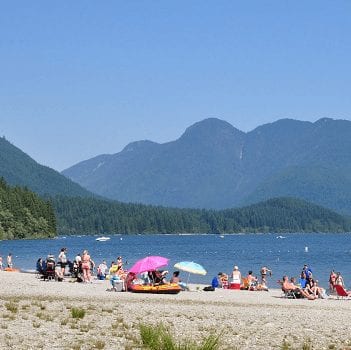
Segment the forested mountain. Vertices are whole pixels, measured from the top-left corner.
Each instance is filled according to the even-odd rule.
[[[52,199],[52,203],[55,208],[57,215],[59,234],[69,234],[144,233],[225,233],[252,232],[347,232],[351,230],[351,223],[349,219],[332,211],[299,199],[287,198],[274,199],[239,209],[232,209],[220,211],[193,209],[180,209],[111,202],[89,198],[79,198],[57,197]]]
[[[103,155],[80,163],[64,171],[63,174],[90,190],[103,196],[125,202],[134,202],[185,208],[185,207],[222,209],[253,203],[275,197],[291,196],[308,200],[343,213],[351,214],[351,122],[343,120],[321,119],[314,123],[285,119],[261,126],[248,133],[241,132],[228,123],[215,118],[211,118],[195,124],[187,129],[183,135],[176,141],[160,144],[149,141],[132,142],[122,152],[112,155]]]
[[[9,142],[4,137],[0,139],[0,177],[4,178],[8,184],[28,187],[31,190],[41,195],[45,194],[50,195],[87,196],[93,196],[90,192],[65,177],[58,172],[48,167],[39,164],[22,151]]]
[[[0,239],[40,238],[41,237],[52,237],[56,235],[56,221],[55,214],[50,202],[45,201],[35,194],[27,189],[18,187],[9,187],[4,180],[0,177]]]

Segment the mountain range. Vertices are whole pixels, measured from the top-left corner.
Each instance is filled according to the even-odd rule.
[[[246,205],[271,198],[287,196],[301,198],[344,213],[351,214],[351,121],[323,118],[313,123],[288,119],[282,119],[273,123],[262,125],[247,133],[240,131],[227,122],[214,118],[209,118],[190,126],[179,139],[161,144],[150,141],[137,141],[126,146],[121,152],[110,155],[104,154],[79,163],[63,171],[64,175],[88,190],[110,199],[122,201],[185,208],[204,208],[221,209]]]

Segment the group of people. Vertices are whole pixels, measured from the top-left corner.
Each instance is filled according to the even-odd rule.
[[[187,284],[183,282],[180,278],[180,271],[174,271],[172,276],[169,280],[169,282],[167,278],[169,273],[167,270],[158,270],[146,271],[140,274],[140,278],[137,278],[136,274],[132,272],[129,272],[123,268],[123,262],[122,257],[117,257],[117,265],[113,261],[109,270],[109,276],[112,287],[111,291],[112,290],[117,290],[116,284],[120,284],[123,291],[130,290],[133,284],[150,285],[161,285],[169,283],[174,283],[179,285],[182,290],[189,290]]]
[[[330,293],[335,293],[336,286],[341,286],[349,296],[351,295],[351,291],[347,291],[344,282],[344,280],[340,272],[335,272],[335,270],[332,270],[329,277],[329,287]]]
[[[168,283],[167,279],[168,271],[146,271],[138,281],[136,274],[130,273],[124,268],[124,264],[122,256],[118,256],[115,261],[111,262],[109,267],[104,259],[96,268],[96,264],[92,259],[87,249],[76,255],[73,261],[70,261],[67,256],[68,248],[62,247],[56,259],[54,255],[49,254],[45,260],[39,258],[37,262],[37,270],[44,279],[54,279],[61,282],[67,275],[74,277],[79,282],[91,283],[94,270],[96,270],[96,278],[100,280],[110,279],[111,290],[117,290],[118,285],[123,290],[128,290],[132,283],[138,282],[143,284],[154,285]],[[179,275],[180,271],[175,271],[169,281],[169,283],[176,283],[184,290],[188,289],[186,283],[182,282]]]
[[[62,281],[68,274],[74,277],[80,282],[91,283],[93,272],[96,266],[87,249],[76,255],[73,261],[69,261],[67,257],[67,248],[61,248],[56,261],[53,255],[49,254],[45,261],[40,258],[37,263],[37,270],[45,276],[52,276],[57,280]],[[116,260],[111,262],[109,268],[105,259],[100,263],[96,270],[98,280],[109,279],[111,284],[111,290],[116,290],[117,284],[121,285],[123,290],[128,290],[133,283],[139,283],[149,285],[154,285],[168,283],[167,277],[169,271],[145,271],[138,280],[136,275],[125,270],[122,256],[118,256]],[[267,277],[272,275],[272,270],[266,266],[262,266],[260,270],[260,277],[255,276],[252,270],[248,271],[247,275],[243,277],[237,265],[235,265],[230,275],[220,271],[212,280],[211,285],[212,289],[219,288],[224,288],[254,290],[263,290],[268,291]],[[297,298],[303,297],[312,300],[319,298],[325,298],[328,296],[325,289],[318,285],[318,281],[314,277],[311,269],[306,263],[302,269],[298,280],[293,277],[284,276],[280,282],[283,292],[289,294]],[[344,287],[344,281],[340,272],[336,272],[332,270],[329,277],[329,289],[330,293],[334,292],[335,285],[340,285]],[[169,283],[176,283],[184,290],[188,290],[187,284],[180,280],[180,271],[174,271]],[[12,254],[9,252],[6,263],[8,268],[13,268]],[[0,269],[3,269],[3,263],[1,255],[0,258]]]
[[[289,277],[285,275],[282,280],[277,282],[281,283],[283,292],[288,296],[291,295],[295,298],[306,298],[310,300],[314,300],[318,298],[327,298],[327,294],[325,289],[319,286],[318,281],[314,277],[311,269],[306,263],[302,269],[300,275],[299,281],[297,283],[296,278],[292,277],[289,280]]]
[[[39,274],[46,278],[55,278],[55,280],[62,281],[67,274],[72,276],[76,278],[79,282],[92,282],[92,272],[95,267],[95,263],[91,258],[88,251],[84,250],[82,253],[78,253],[75,257],[73,261],[68,260],[67,255],[68,249],[63,246],[60,251],[56,260],[54,255],[48,254],[45,260],[41,258],[38,259],[36,268]]]
[[[223,272],[219,272],[218,275],[213,278],[211,284],[212,288],[228,288],[235,289],[258,290],[264,290],[268,291],[267,279],[267,275],[271,276],[273,271],[266,266],[262,266],[260,270],[260,278],[254,275],[252,270],[249,270],[247,276],[243,277],[237,265],[235,265],[230,276]]]

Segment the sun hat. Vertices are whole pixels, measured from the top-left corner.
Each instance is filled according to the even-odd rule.
[[[238,266],[235,265],[234,268],[234,270],[238,270]]]

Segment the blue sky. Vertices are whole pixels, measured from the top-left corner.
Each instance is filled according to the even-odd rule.
[[[176,139],[193,123],[209,117],[224,119],[240,130],[249,131],[262,124],[285,118],[314,121],[322,117],[350,119],[351,41],[351,1],[190,1],[56,1],[13,1],[0,4],[0,135],[5,137],[40,163],[61,170],[83,160],[104,153],[117,153],[131,141],[149,139],[160,143]]]

